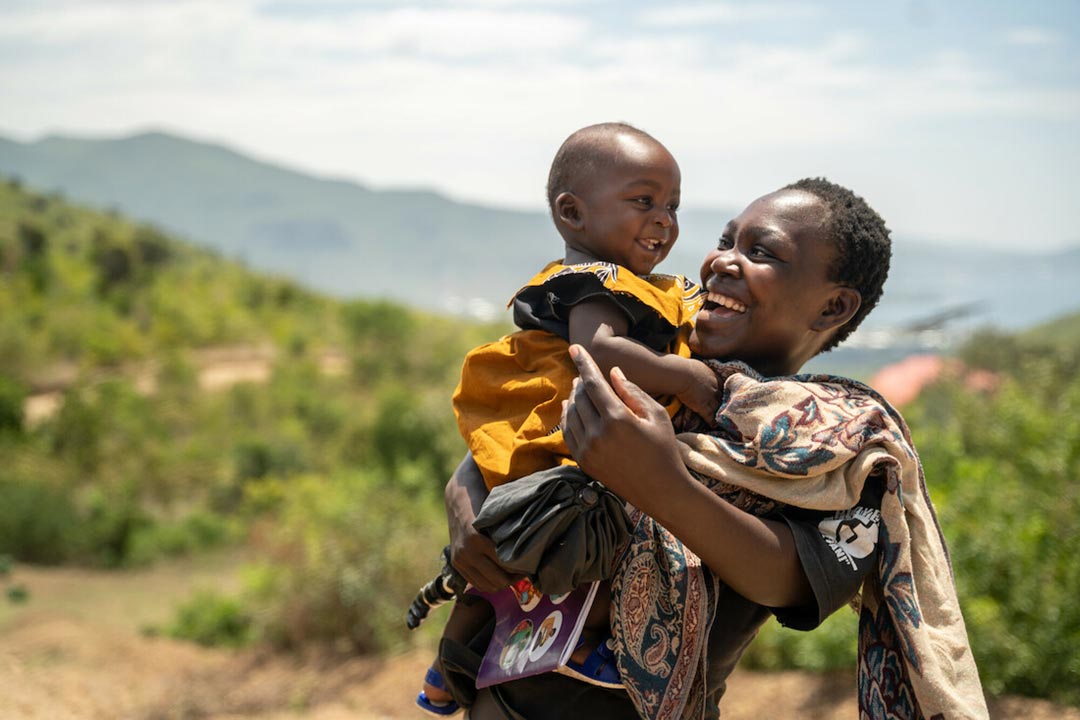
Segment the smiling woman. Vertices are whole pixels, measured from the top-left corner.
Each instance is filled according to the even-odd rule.
[[[851,334],[877,303],[888,272],[891,250],[883,223],[857,204],[838,219],[839,199],[831,204],[821,198],[837,196],[836,187],[818,180],[804,180],[756,200],[726,226],[715,250],[706,255],[700,272],[708,298],[697,318],[690,346],[701,357],[738,358],[766,375],[793,375],[813,356],[834,346]],[[839,221],[851,225],[844,233],[833,229]]]
[[[823,180],[807,180],[758,199],[732,221],[701,267],[708,296],[689,342],[699,356],[744,362],[709,364],[724,395],[713,425],[684,412],[675,417],[678,441],[667,412],[616,368],[603,373],[581,347],[570,350],[580,375],[561,419],[566,444],[583,471],[628,501],[635,530],[586,626],[611,645],[624,690],[612,690],[553,675],[513,681],[458,698],[472,705],[472,718],[597,716],[654,718],[717,717],[726,679],[761,624],[772,614],[789,627],[811,630],[862,588],[860,710],[873,718],[943,713],[945,717],[986,718],[987,714],[942,541],[903,422],[871,389],[849,380],[824,376],[784,378],[852,329],[877,301],[889,265],[889,233],[878,215],[850,191]],[[477,466],[467,457],[446,488],[453,565],[482,590],[509,582],[489,541],[471,526],[485,495]],[[468,656],[451,647],[446,650],[458,661]]]

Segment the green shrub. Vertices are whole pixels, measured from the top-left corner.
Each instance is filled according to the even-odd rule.
[[[858,616],[849,610],[841,609],[829,617],[817,628],[810,633],[785,628],[773,620],[765,624],[742,659],[745,666],[753,669],[770,670],[797,668],[821,672],[854,667],[856,663],[858,628]]]
[[[998,389],[990,394],[974,394],[959,381],[941,384],[908,413],[949,546],[969,634],[985,687],[991,692],[1045,697],[1061,702],[1080,704],[1080,575],[1080,560],[1075,541],[1080,535],[1080,376],[1061,376],[1054,365],[1044,365],[1027,358],[1017,379],[1002,375]]]
[[[199,512],[191,514],[178,521],[157,521],[137,527],[132,534],[124,560],[124,565],[146,565],[164,557],[184,556],[223,545],[237,535],[225,518],[209,512]]]
[[[23,604],[29,601],[30,595],[29,589],[24,584],[13,584],[6,588],[6,596],[11,604]]]
[[[9,476],[0,478],[0,552],[23,562],[54,564],[77,557],[80,541],[78,534],[80,519],[72,500],[66,493],[39,480]]]
[[[189,640],[205,646],[243,647],[254,640],[254,626],[252,617],[237,599],[223,596],[215,592],[205,590],[198,592],[188,601],[178,608],[175,618],[167,630],[168,635],[175,638]]]
[[[266,636],[289,647],[313,641],[347,642],[359,653],[381,652],[400,646],[405,640],[404,614],[418,587],[438,569],[439,550],[445,543],[445,523],[440,506],[428,496],[413,498],[410,494],[360,473],[345,473],[331,477],[305,476],[274,484],[273,492],[281,495],[276,516],[257,534],[263,536],[263,554],[270,559],[251,573],[251,594]]]
[[[426,477],[420,480],[420,486],[432,491],[441,491],[454,467],[465,451],[449,439],[458,440],[457,428],[451,423],[449,414],[440,417],[427,408],[418,394],[404,387],[394,385],[386,387],[379,395],[376,412],[370,431],[371,454],[388,482],[402,483],[408,474],[406,466],[419,469]]]
[[[99,485],[92,488],[87,497],[84,521],[81,528],[81,537],[86,549],[86,555],[93,563],[107,567],[118,567],[127,564],[131,553],[135,536],[153,524],[150,516],[140,503],[137,494],[138,489],[136,483],[130,481],[111,485]]]
[[[27,394],[26,388],[20,383],[4,375],[0,375],[0,437],[7,435],[18,435],[22,433],[24,428],[24,404]]]

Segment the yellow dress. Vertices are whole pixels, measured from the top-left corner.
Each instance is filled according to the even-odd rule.
[[[613,299],[630,320],[627,336],[655,350],[689,357],[688,339],[692,320],[705,298],[701,287],[683,276],[659,274],[636,276],[627,268],[610,263],[567,265],[555,260],[527,283],[512,299],[515,323],[521,330],[470,351],[465,358],[460,382],[452,399],[458,426],[489,488],[558,464],[573,464],[559,428],[562,401],[569,396],[572,380],[578,373],[568,353],[568,320],[570,308],[578,303],[601,295]],[[668,412],[673,414],[679,405],[675,400],[668,399]]]

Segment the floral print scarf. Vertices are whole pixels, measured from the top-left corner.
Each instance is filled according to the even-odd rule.
[[[858,698],[861,718],[988,718],[988,714],[955,589],[947,550],[905,422],[875,391],[858,382],[833,376],[811,375],[765,380],[742,363],[710,363],[725,389],[715,428],[707,433],[682,432],[678,437],[683,458],[692,473],[718,495],[759,516],[783,504],[818,510],[843,510],[855,506],[870,475],[885,478],[877,571],[868,575],[861,592],[858,661]],[[707,641],[714,615],[719,582],[675,536],[636,509],[631,516],[633,532],[612,579],[612,624],[618,664],[628,691],[642,717],[656,720],[705,716]]]

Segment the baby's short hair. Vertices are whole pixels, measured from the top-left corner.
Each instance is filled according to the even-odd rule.
[[[828,209],[827,231],[834,244],[836,254],[829,270],[829,280],[857,290],[861,296],[861,304],[857,312],[835,335],[822,352],[831,350],[852,334],[870,311],[878,304],[889,269],[891,254],[890,232],[881,216],[862,198],[849,189],[820,177],[803,179],[784,187],[811,193],[824,202]]]
[[[612,161],[615,145],[610,141],[618,135],[629,134],[660,144],[657,140],[647,133],[629,124],[622,122],[607,122],[587,126],[572,133],[560,146],[551,165],[546,189],[549,208],[554,212],[555,199],[562,193],[580,191],[575,185],[578,178],[604,166]]]

